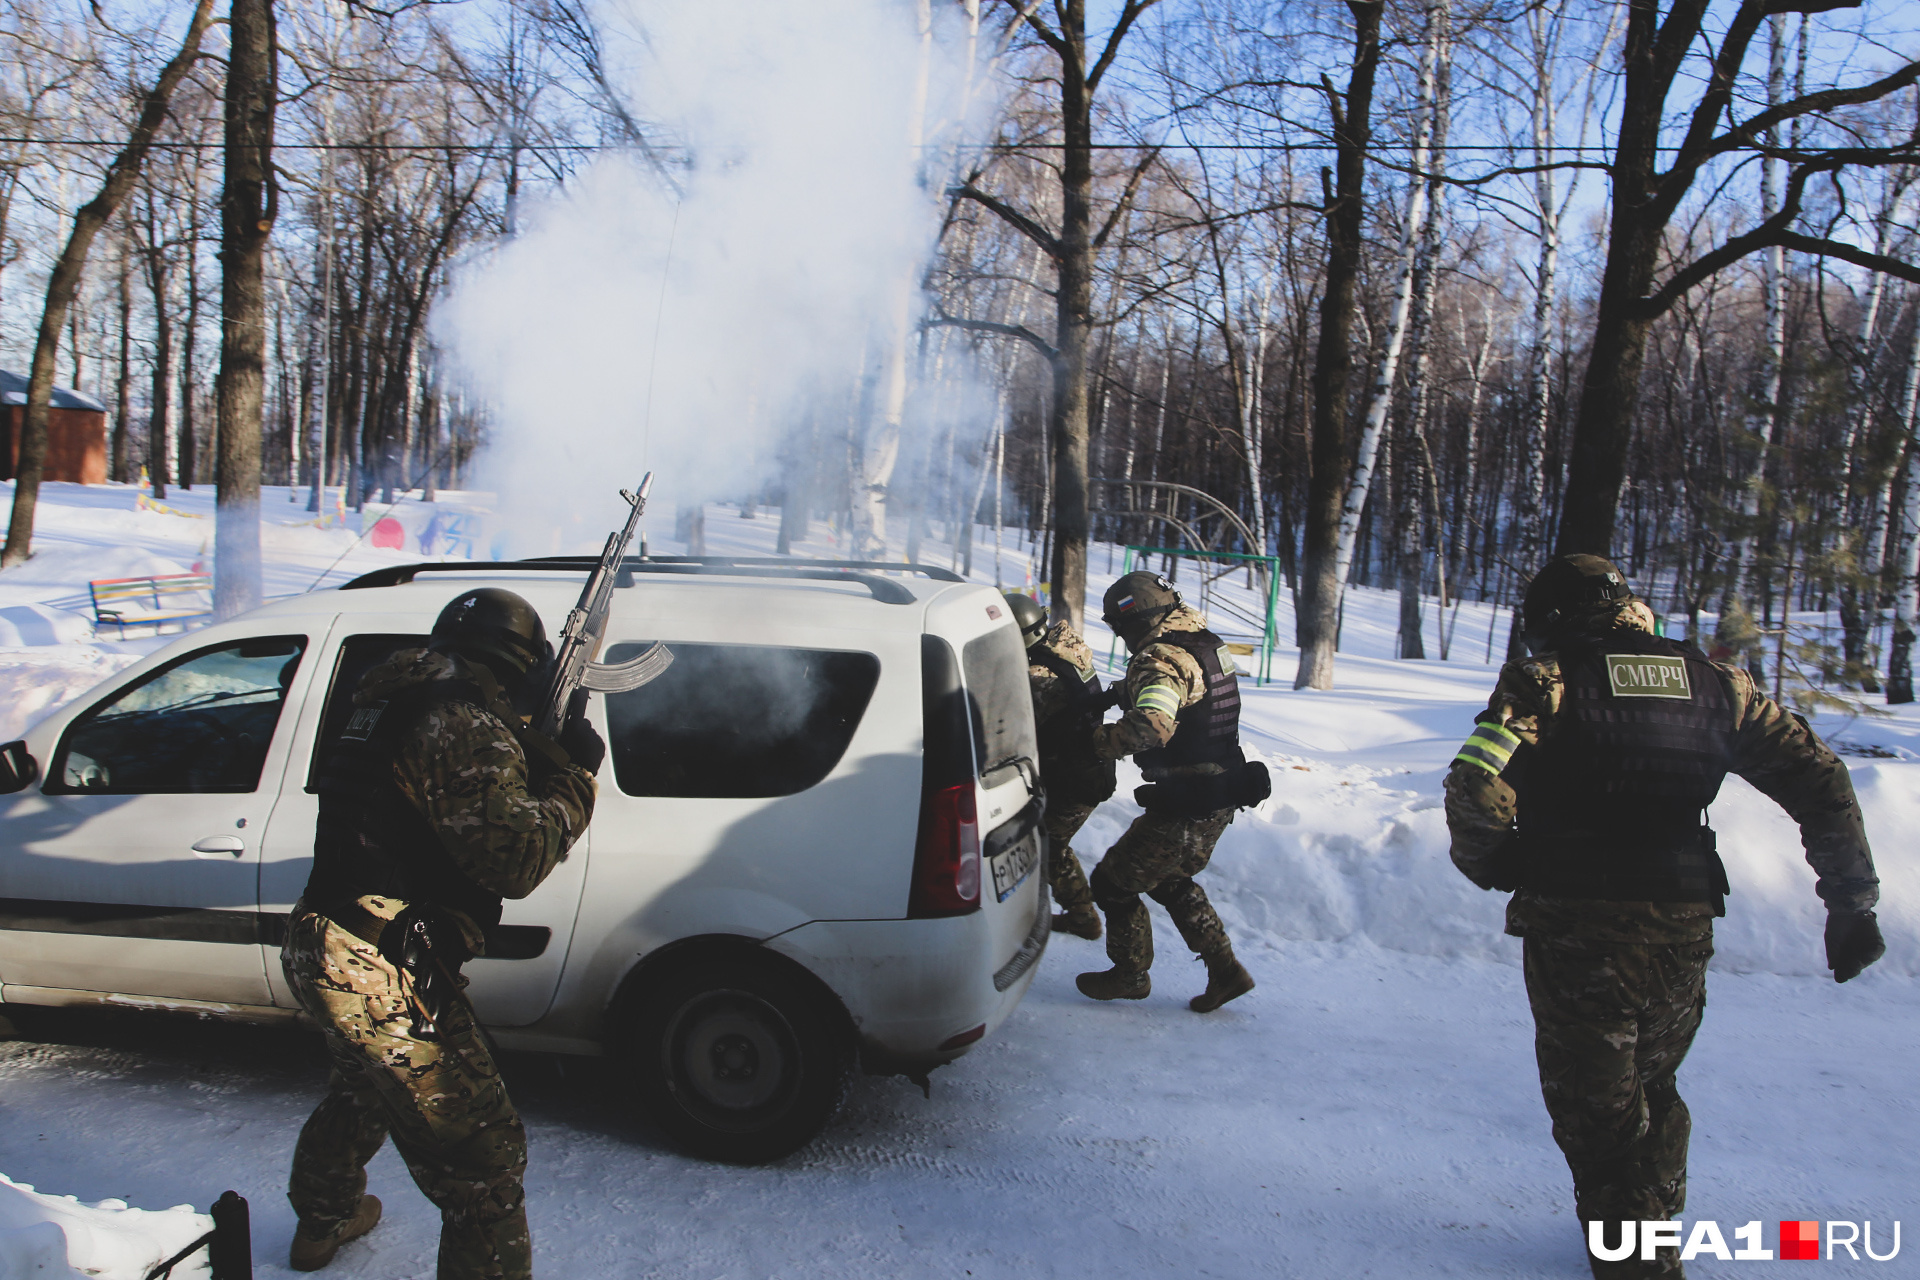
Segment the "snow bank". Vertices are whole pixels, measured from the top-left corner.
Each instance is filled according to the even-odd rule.
[[[0,648],[0,743],[17,739],[38,720],[139,659],[139,653],[111,651],[94,645],[19,649]]]
[[[88,616],[72,611],[35,603],[0,606],[0,646],[13,647],[62,645],[87,640],[92,634],[92,625]]]
[[[72,1196],[50,1196],[0,1175],[0,1280],[142,1280],[154,1268],[212,1229],[212,1218],[185,1205],[158,1211],[129,1208],[125,1202],[113,1198],[86,1205]],[[173,1276],[180,1280],[209,1274],[204,1250],[175,1266]]]
[[[1439,773],[1335,765],[1296,756],[1260,752],[1274,778],[1274,795],[1256,809],[1243,811],[1223,839],[1206,876],[1208,890],[1235,937],[1258,937],[1268,942],[1368,940],[1384,949],[1444,957],[1467,956],[1518,964],[1519,942],[1503,935],[1506,894],[1479,891],[1450,862]],[[1730,778],[1710,815],[1733,887],[1726,918],[1717,922],[1715,969],[1824,977],[1824,906],[1814,893],[1814,875],[1803,859],[1797,828],[1776,805],[1737,778]],[[1905,834],[1920,823],[1920,764],[1876,763],[1853,769],[1883,885],[1907,884],[1920,867]],[[1878,912],[1889,950],[1874,974],[1920,975],[1920,920],[1910,899],[1891,891]],[[1137,809],[1114,816],[1114,835]],[[1083,851],[1097,857],[1097,845],[1088,841]]]
[[[64,546],[54,545],[37,551],[24,563],[0,573],[0,589],[20,587],[54,585],[75,589],[84,599],[89,581],[131,577],[145,577],[194,572],[190,564],[134,546]]]

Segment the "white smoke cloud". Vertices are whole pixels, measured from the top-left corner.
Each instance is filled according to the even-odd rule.
[[[441,336],[494,412],[494,438],[480,465],[480,480],[498,492],[511,552],[535,553],[596,543],[620,509],[612,490],[657,471],[651,529],[667,527],[673,504],[742,493],[772,472],[777,443],[823,388],[822,412],[848,412],[853,385],[902,280],[918,277],[938,231],[938,182],[920,183],[921,155],[908,141],[922,56],[912,0],[612,0],[599,11],[611,30],[628,34],[634,54],[624,88],[639,117],[659,124],[687,167],[672,169],[680,197],[637,155],[605,157],[558,198],[527,211],[524,234],[466,272],[441,316]],[[947,41],[934,41],[932,77],[940,91]]]

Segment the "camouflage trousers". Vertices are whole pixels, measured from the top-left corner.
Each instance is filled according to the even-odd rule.
[[[1165,907],[1190,950],[1204,958],[1231,957],[1232,947],[1222,924],[1202,888],[1192,879],[1208,865],[1215,846],[1236,812],[1228,808],[1202,819],[1187,819],[1146,813],[1136,819],[1095,868],[1090,881],[1091,896],[1107,916],[1107,954],[1116,968],[1145,973],[1151,966],[1154,954],[1151,924],[1140,894],[1145,894]]]
[[[320,1232],[351,1217],[366,1187],[365,1166],[390,1134],[421,1192],[442,1212],[437,1280],[526,1280],[531,1274],[531,1248],[521,1187],[527,1159],[524,1130],[465,997],[457,997],[438,1023],[438,1042],[413,1039],[405,980],[372,946],[314,913],[295,910],[282,959],[288,982],[303,1006],[322,1027],[332,1061],[328,1093],[301,1130],[294,1156],[288,1196],[303,1225]]]
[[[1684,1208],[1690,1117],[1674,1079],[1702,1020],[1711,940],[1677,945],[1598,943],[1528,935],[1524,945],[1525,980],[1536,1025],[1536,1050],[1542,1089],[1556,1141],[1571,1166],[1579,1221],[1605,1221],[1608,1241],[1616,1239],[1620,1221],[1674,1220]],[[1656,1260],[1607,1263],[1588,1257],[1597,1280],[1682,1275],[1676,1249],[1662,1248]]]
[[[1054,903],[1070,914],[1093,911],[1093,901],[1084,869],[1069,843],[1097,806],[1065,802],[1049,805],[1042,824],[1048,839],[1047,873]]]

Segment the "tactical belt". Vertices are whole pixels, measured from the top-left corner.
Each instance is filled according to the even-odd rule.
[[[1152,815],[1185,819],[1201,819],[1223,811],[1259,804],[1271,794],[1271,778],[1264,762],[1250,761],[1216,774],[1178,776],[1141,786],[1135,790],[1135,800]]]

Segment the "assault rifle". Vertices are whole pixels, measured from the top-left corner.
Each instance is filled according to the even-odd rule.
[[[577,710],[588,691],[615,693],[633,690],[660,676],[673,661],[673,654],[660,642],[631,660],[613,665],[593,661],[603,642],[613,592],[621,560],[645,509],[654,473],[648,471],[636,492],[619,491],[631,508],[623,528],[609,535],[597,566],[589,576],[576,605],[568,615],[556,650],[553,676],[533,722],[536,729],[552,738],[558,735],[569,714]]]

